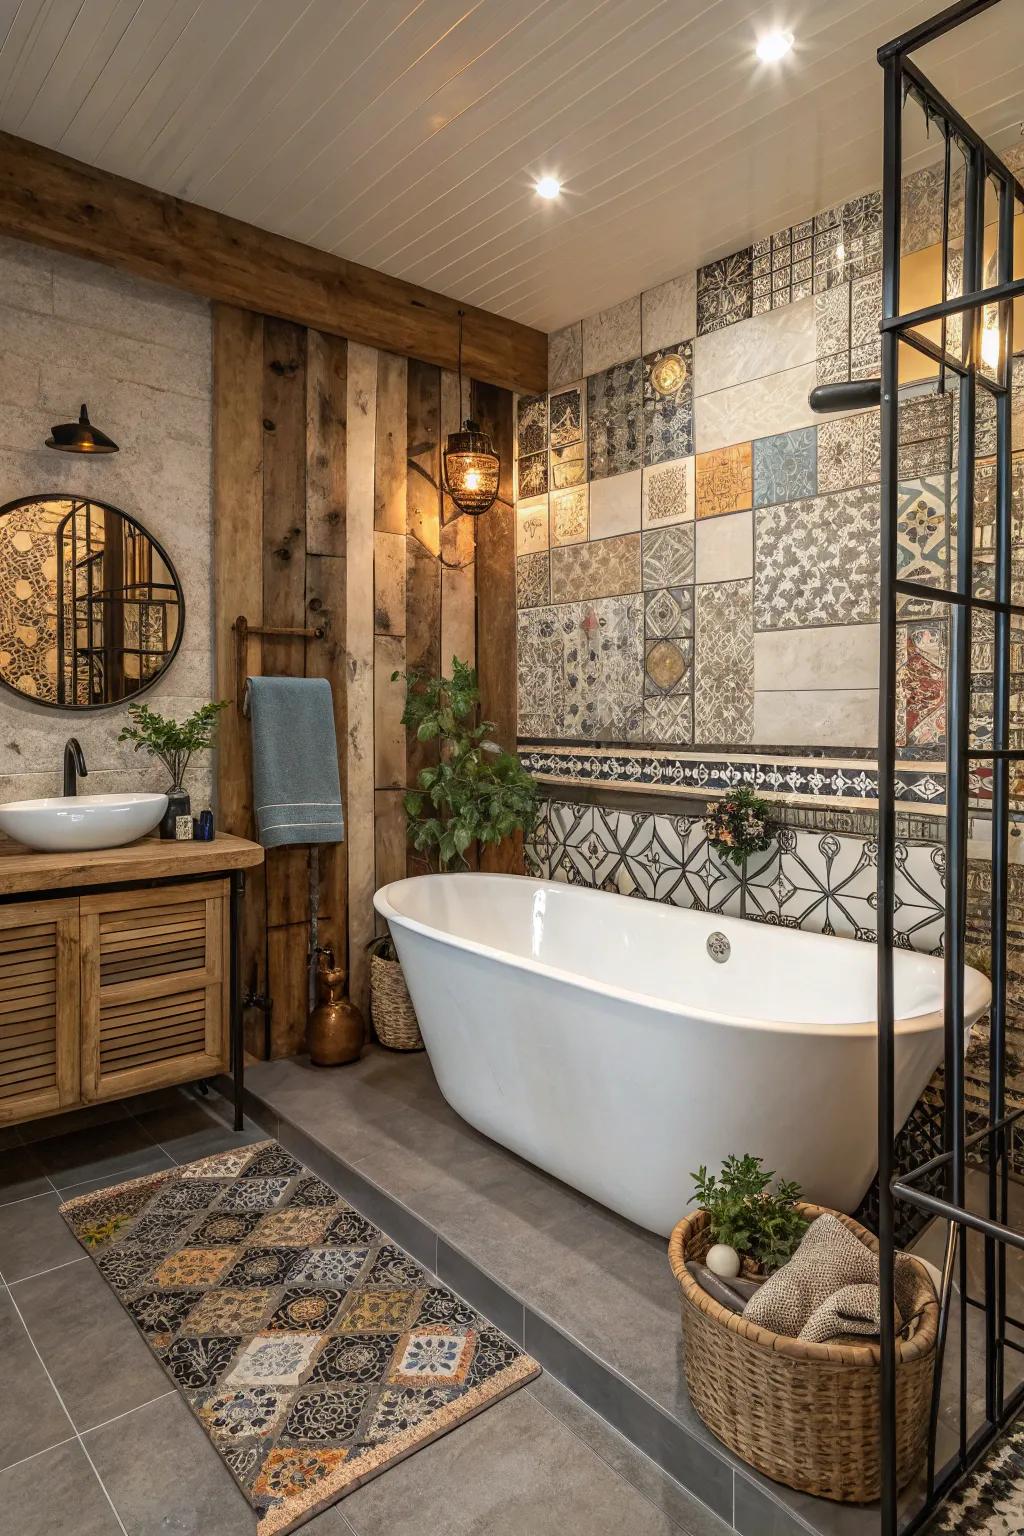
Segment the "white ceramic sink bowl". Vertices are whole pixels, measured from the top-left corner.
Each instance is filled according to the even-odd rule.
[[[25,800],[0,805],[0,830],[15,841],[37,851],[85,851],[123,846],[151,832],[159,823],[167,806],[167,796],[162,793],[93,794]]]

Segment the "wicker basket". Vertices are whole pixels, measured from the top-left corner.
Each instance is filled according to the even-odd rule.
[[[373,953],[370,966],[371,992],[371,1014],[374,1030],[381,1045],[388,1049],[404,1051],[417,1051],[425,1049],[415,1011],[405,982],[401,964],[397,959],[389,959]]]
[[[717,1303],[686,1270],[686,1259],[704,1259],[711,1242],[707,1213],[700,1211],[678,1223],[668,1243],[671,1267],[680,1287],[687,1385],[693,1405],[709,1429],[740,1458],[772,1479],[804,1492],[837,1501],[857,1503],[875,1500],[880,1494],[880,1456],[879,1345],[810,1344],[761,1329]],[[915,1264],[919,1321],[912,1339],[897,1342],[897,1475],[900,1488],[910,1479],[925,1457],[939,1308],[931,1280],[921,1265]],[[874,1252],[878,1241],[850,1217],[834,1214]],[[817,1205],[801,1204],[798,1208],[810,1221],[824,1212]]]

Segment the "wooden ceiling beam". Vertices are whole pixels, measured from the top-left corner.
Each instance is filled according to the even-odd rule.
[[[526,393],[543,392],[547,382],[547,347],[545,333],[445,296],[85,164],[15,136],[0,132],[0,233],[41,244],[203,296],[454,370],[458,360],[458,310],[464,308],[464,370],[473,379]]]

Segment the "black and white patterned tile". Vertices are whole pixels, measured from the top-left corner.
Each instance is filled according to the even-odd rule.
[[[548,456],[545,450],[526,456],[519,457],[517,467],[517,498],[526,499],[546,494],[548,487]]]
[[[753,310],[753,251],[749,247],[698,269],[697,281],[697,335],[702,336],[751,317]]]
[[[584,386],[579,383],[548,396],[549,448],[556,450],[583,440],[585,433],[584,421],[585,403]]]
[[[516,564],[517,608],[523,609],[540,607],[550,602],[550,558],[548,553],[544,551],[518,556]]]
[[[645,590],[690,585],[694,579],[694,525],[691,521],[663,527],[644,529],[641,534],[642,546],[642,583]]]
[[[638,357],[629,362],[618,364],[588,378],[587,414],[589,477],[593,480],[641,468],[643,435],[643,362]]]
[[[755,514],[755,628],[763,630],[873,622],[878,616],[880,558],[878,493],[873,488],[864,487],[783,506],[759,509]]]
[[[643,359],[644,397],[644,464],[655,465],[682,458],[694,453],[693,346],[691,341],[682,341],[671,347],[647,354]]]
[[[754,662],[752,584],[748,579],[696,587],[695,617],[696,659],[694,691],[694,733],[700,743],[737,745],[751,741],[753,734],[753,666]]]
[[[642,733],[644,657],[642,598],[637,594],[527,609],[519,612],[517,658],[520,737],[536,736],[564,740],[638,741]]]
[[[542,452],[547,446],[548,423],[546,395],[520,397],[518,402],[517,421],[517,440],[518,458],[522,458]]]

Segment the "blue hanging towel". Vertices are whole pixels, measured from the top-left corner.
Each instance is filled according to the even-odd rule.
[[[331,684],[325,679],[258,676],[248,679],[248,697],[252,731],[253,784],[258,839],[265,848],[296,844],[343,842],[344,828]]]

